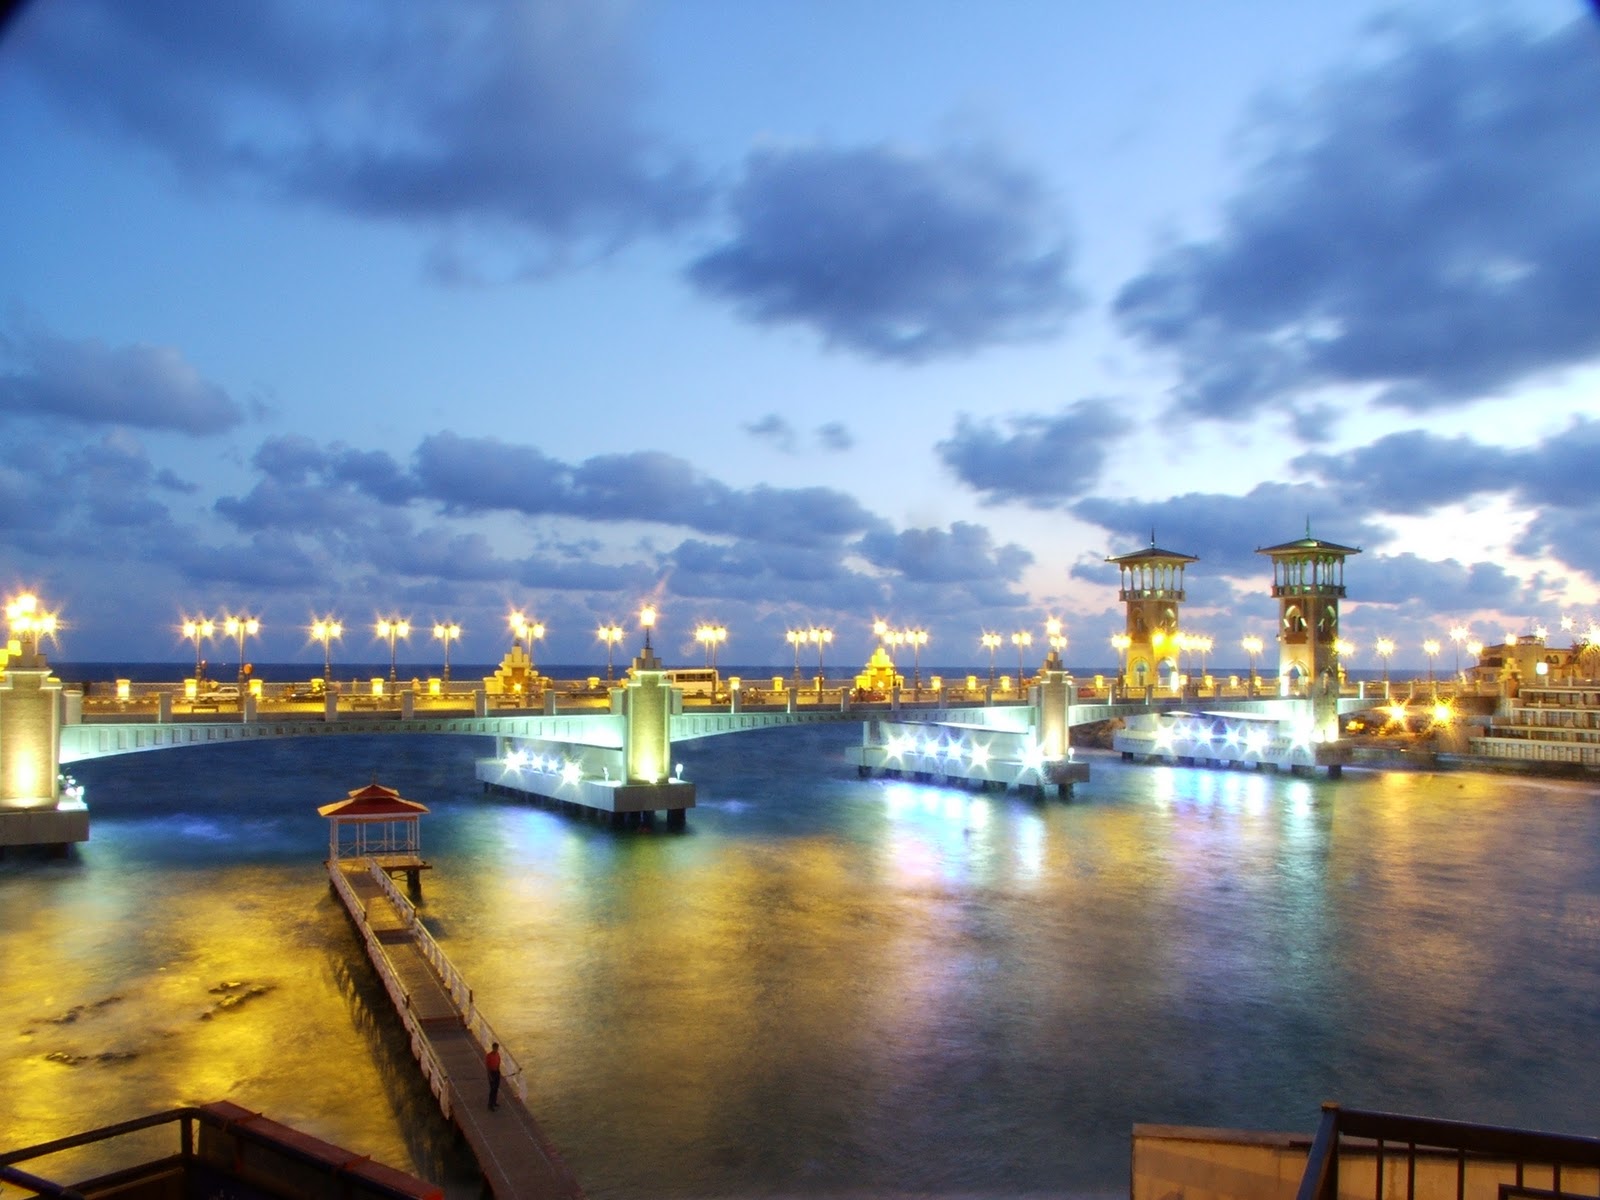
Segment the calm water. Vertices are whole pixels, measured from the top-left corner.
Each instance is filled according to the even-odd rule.
[[[512,1048],[533,1066],[534,1107],[594,1197],[1076,1193],[1126,1190],[1129,1127],[1142,1121],[1309,1130],[1322,1100],[1594,1134],[1600,1112],[1600,1078],[1590,1066],[1600,1031],[1600,806],[1591,787],[1480,776],[1353,773],[1338,781],[1139,767],[1094,757],[1092,780],[1070,805],[856,778],[841,752],[859,733],[849,726],[732,736],[681,748],[702,799],[685,834],[619,833],[478,792],[471,761],[491,747],[478,739],[366,737],[175,750],[77,765],[90,799],[94,838],[68,863],[0,863],[0,1142],[17,1146],[182,1102],[228,1098],[471,1192],[320,869],[327,833],[314,808],[377,777],[432,806],[422,835],[432,861],[424,913]]]

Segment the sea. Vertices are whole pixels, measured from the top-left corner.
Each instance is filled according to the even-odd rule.
[[[472,771],[489,738],[372,734],[189,747],[74,763],[90,807],[93,836],[63,860],[12,852],[0,865],[0,1148],[17,1148],[182,1104],[226,1099],[443,1184],[451,1197],[477,1195],[471,1164],[437,1111],[323,870],[328,832],[316,809],[375,779],[426,805],[423,916],[528,1074],[530,1106],[594,1200],[720,1197],[1022,1197],[1127,1195],[1131,1129],[1141,1123],[1310,1131],[1321,1102],[1593,1135],[1600,1119],[1600,792],[1592,783],[1470,773],[1347,769],[1342,779],[1137,765],[1088,749],[1091,777],[1066,801],[859,776],[844,755],[861,730],[844,724],[715,736],[675,750],[700,797],[684,831],[615,829],[481,789]],[[167,678],[124,664],[91,664],[62,678]],[[99,1167],[98,1150],[58,1164],[63,1179]]]

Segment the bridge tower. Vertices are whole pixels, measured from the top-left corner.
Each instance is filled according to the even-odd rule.
[[[1184,599],[1184,567],[1199,560],[1195,557],[1157,547],[1153,530],[1148,548],[1106,559],[1119,567],[1121,579],[1119,597],[1126,605],[1125,641],[1122,682],[1129,687],[1143,687],[1157,684],[1163,666],[1170,666],[1175,674],[1180,662],[1179,630],[1179,608]]]
[[[59,847],[88,838],[88,810],[77,795],[63,795],[59,786],[62,688],[39,649],[39,634],[25,631],[0,652],[0,850],[7,845],[50,845]],[[19,622],[13,618],[14,632]]]
[[[1272,594],[1280,603],[1280,620],[1278,630],[1280,691],[1292,688],[1302,679],[1309,686],[1313,699],[1336,700],[1340,684],[1339,633],[1339,602],[1345,596],[1344,559],[1361,550],[1318,539],[1311,534],[1309,519],[1304,538],[1256,550],[1272,559],[1275,573]],[[1336,708],[1331,702],[1315,705],[1315,728],[1324,740],[1337,740]]]

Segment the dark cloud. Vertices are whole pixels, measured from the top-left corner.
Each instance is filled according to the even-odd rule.
[[[855,438],[848,428],[841,422],[833,421],[819,426],[815,432],[819,442],[825,450],[833,452],[843,452],[852,449],[855,443]]]
[[[1410,553],[1394,555],[1374,555],[1351,567],[1346,579],[1351,598],[1359,602],[1403,606],[1417,603],[1420,596],[1428,598],[1423,603],[1437,613],[1466,613],[1487,608],[1513,611],[1538,604],[1537,590],[1495,563],[1464,564],[1454,559],[1427,560]]]
[[[96,126],[141,141],[191,178],[240,181],[356,215],[424,222],[440,230],[513,230],[532,236],[546,256],[583,240],[605,245],[638,233],[672,227],[703,209],[705,192],[693,169],[635,121],[642,84],[619,22],[607,6],[506,0],[437,0],[398,6],[373,0],[332,8],[307,2],[218,6],[203,0],[167,0],[130,6],[112,0],[87,0],[67,6],[36,5],[14,33],[29,43],[22,58],[41,64],[43,84],[65,107]],[[457,245],[445,242],[434,256],[442,275],[474,273]]]
[[[770,442],[777,449],[785,453],[793,453],[796,445],[796,434],[794,428],[786,419],[775,413],[770,413],[756,421],[744,424],[743,429],[753,437]]]
[[[1315,476],[1345,497],[1345,502],[1393,513],[1417,514],[1486,494],[1505,494],[1518,503],[1538,508],[1587,510],[1595,500],[1595,464],[1600,461],[1600,420],[1576,416],[1562,429],[1524,448],[1488,445],[1466,436],[1445,437],[1418,429],[1392,434],[1367,445],[1338,453],[1312,453],[1299,456],[1290,465]]]
[[[1250,575],[1264,570],[1268,561],[1254,552],[1258,549],[1303,537],[1308,521],[1315,536],[1356,548],[1386,539],[1388,531],[1351,511],[1337,493],[1313,484],[1264,483],[1243,495],[1189,493],[1154,502],[1092,498],[1073,503],[1070,512],[1080,519],[1105,529],[1111,536],[1112,554],[1127,553],[1148,545],[1153,532],[1159,547],[1199,558],[1204,566],[1192,569],[1199,573]],[[1075,576],[1103,579],[1105,575],[1075,567]]]
[[[1096,485],[1108,444],[1129,430],[1130,422],[1109,399],[1084,399],[1051,416],[1025,415],[1008,418],[1009,433],[1002,433],[992,421],[977,422],[963,414],[952,437],[936,444],[939,455],[963,482],[992,501],[1021,500],[1043,508],[1086,493]]]
[[[1015,543],[996,546],[988,529],[968,522],[954,522],[948,529],[922,528],[898,531],[879,530],[868,534],[857,544],[861,554],[874,565],[894,571],[912,583],[949,583],[984,580],[1014,583],[1033,560],[1033,554]]]
[[[1052,208],[1039,181],[985,150],[949,150],[918,155],[881,146],[851,151],[811,146],[753,152],[730,199],[733,234],[689,267],[690,280],[706,293],[733,301],[746,316],[761,323],[800,323],[816,329],[828,343],[876,358],[916,361],[1054,333],[1077,301],[1066,279],[1069,254],[1054,225]]]
[[[113,347],[95,339],[71,340],[33,329],[0,339],[0,360],[12,368],[0,376],[0,409],[36,418],[58,419],[80,424],[118,425],[199,435],[220,433],[241,424],[245,413],[223,388],[208,381],[174,349],[139,344]]]
[[[534,449],[511,445],[492,438],[467,438],[445,432],[424,438],[415,455],[416,496],[440,502],[449,511],[463,513],[501,510],[534,515],[565,515],[606,522],[635,521],[679,526],[701,533],[812,545],[856,535],[878,523],[852,496],[829,488],[779,489],[763,486],[738,491],[700,473],[688,461],[656,451],[597,456],[575,465],[561,464]]]
[[[1303,103],[1281,107],[1261,139],[1266,148],[1214,239],[1172,246],[1123,288],[1114,306],[1124,328],[1147,345],[1174,353],[1181,371],[1176,406],[1192,414],[1236,421],[1285,406],[1313,437],[1325,431],[1327,413],[1316,411],[1313,390],[1330,385],[1371,386],[1381,403],[1420,412],[1491,395],[1542,372],[1591,361],[1599,354],[1600,255],[1600,32],[1586,21],[1543,37],[1500,27],[1447,36],[1390,28],[1394,49],[1379,62],[1336,77]]]

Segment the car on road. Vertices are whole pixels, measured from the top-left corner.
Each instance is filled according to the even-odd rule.
[[[195,698],[195,704],[215,705],[237,703],[240,699],[240,691],[237,685],[231,684],[221,684],[210,687],[206,691],[198,693]]]

